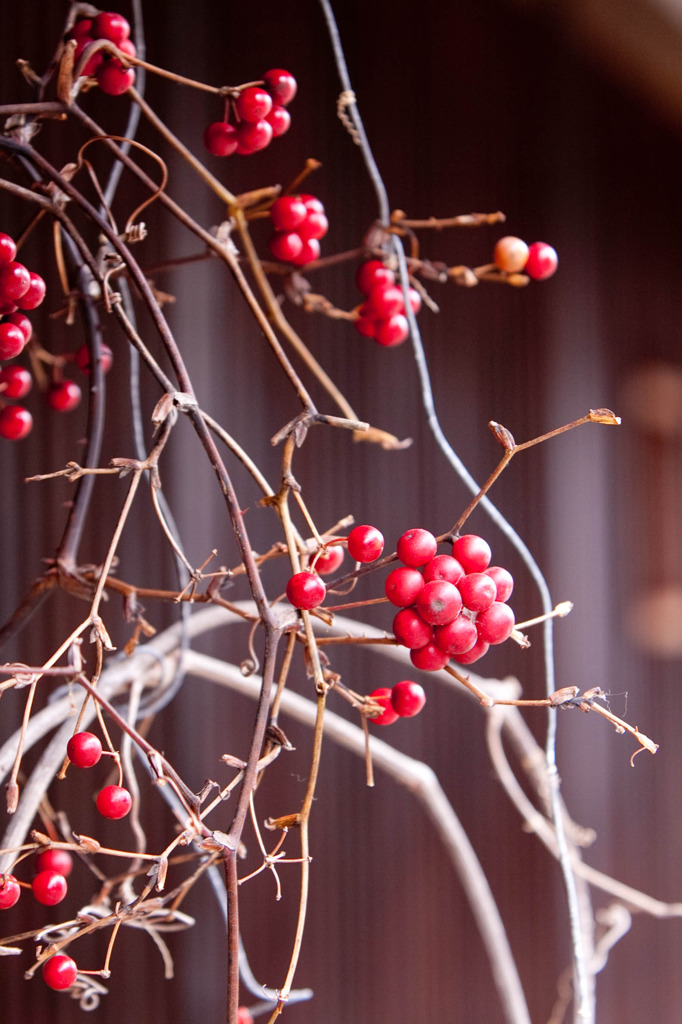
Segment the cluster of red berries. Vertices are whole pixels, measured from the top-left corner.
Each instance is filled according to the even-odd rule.
[[[97,764],[103,755],[103,750],[101,742],[97,736],[87,731],[81,731],[73,735],[67,743],[67,754],[70,761],[76,766],[82,768],[90,768]],[[113,784],[105,787],[98,793],[96,800],[97,809],[104,817],[117,820],[126,816],[130,811],[132,804],[132,799],[129,791],[123,786]]]
[[[330,542],[330,546],[316,557],[310,569],[294,574],[289,580],[286,587],[286,597],[294,607],[303,610],[313,610],[322,604],[326,595],[326,586],[319,574],[329,575],[339,567],[343,558],[343,552],[338,543]],[[353,528],[345,541],[349,553],[356,562],[367,563],[374,561],[382,554],[384,546],[384,537],[376,527],[368,525],[360,525]]]
[[[70,873],[73,865],[71,856],[68,851],[57,849],[47,849],[36,857],[36,873],[30,885],[34,898],[40,903],[46,906],[54,906],[61,902],[66,896],[68,889],[66,878]],[[17,903],[21,894],[21,884],[13,874],[0,875],[0,909],[9,909]]]
[[[67,850],[48,848],[36,856],[36,872],[30,885],[34,898],[44,906],[54,906],[62,902],[68,891],[67,878],[74,864],[71,855]],[[83,731],[73,735],[67,743],[67,754],[71,762],[78,767],[89,768],[98,763],[103,754],[102,744],[95,734]],[[70,989],[76,979],[78,969],[75,960],[64,954],[55,954],[44,962],[42,971],[44,980],[48,986],[56,990]],[[122,818],[129,812],[132,802],[129,791],[122,786],[110,785],[100,790],[96,801],[98,809],[103,816],[114,819]],[[14,875],[8,873],[0,876],[0,910],[11,909],[20,899],[22,885],[28,888],[28,883],[20,883]]]
[[[267,147],[273,138],[281,136],[289,129],[291,121],[290,114],[286,108],[293,99],[297,90],[296,80],[287,70],[277,68],[264,73],[262,84],[249,85],[235,91],[228,104],[234,115],[235,124],[230,123],[228,110],[224,120],[211,123],[204,131],[203,140],[206,148],[213,156],[224,157],[234,154],[250,155]]]
[[[50,408],[59,412],[70,412],[79,405],[82,397],[81,389],[76,380],[63,376],[61,370],[48,385],[44,393],[44,399]],[[7,399],[22,399],[30,392],[33,382],[32,374],[25,367],[13,364],[0,368],[0,401]],[[10,440],[21,440],[29,434],[32,428],[33,420],[29,411],[21,405],[5,405],[0,410],[0,437]],[[77,367],[85,374],[89,374],[90,354],[87,344],[83,343],[71,357]],[[104,343],[101,347],[101,361],[103,372],[107,373],[113,363],[113,352]],[[18,313],[8,314],[7,319],[22,317],[26,324],[27,340],[31,338],[31,326],[28,318]],[[2,326],[0,322],[0,334]]]
[[[424,708],[426,697],[423,687],[419,684],[410,680],[402,680],[391,688],[383,687],[374,690],[370,695],[372,700],[384,707],[384,711],[370,720],[376,725],[391,725],[401,717],[414,717]]]
[[[0,360],[11,360],[20,354],[32,336],[32,325],[24,311],[34,309],[42,303],[45,295],[45,283],[42,277],[16,260],[17,250],[15,240],[8,234],[0,232]],[[0,410],[0,436],[17,441],[26,436],[32,428],[32,418],[30,412],[22,405],[4,405]],[[24,397],[30,389],[31,377],[27,370],[17,367],[4,367],[0,372],[0,392],[4,398],[18,399]]]
[[[45,906],[55,906],[65,898],[68,888],[66,878],[71,872],[73,864],[72,857],[68,851],[59,849],[47,849],[36,857],[36,873],[31,883],[31,889],[36,900]],[[0,885],[0,909],[8,909],[18,902],[21,892],[21,887],[14,875],[7,874],[0,877],[3,881]]]
[[[516,236],[505,236],[496,243],[493,256],[494,262],[498,268],[508,273],[523,273],[534,280],[545,280],[554,274],[558,265],[558,257],[554,248],[545,242],[535,242],[529,245]]]
[[[269,249],[275,259],[292,263],[301,266],[318,259],[320,255],[320,241],[327,233],[329,225],[322,202],[314,196],[307,194],[283,196],[275,200],[270,208],[270,216],[275,232],[269,240]]]
[[[505,568],[490,565],[491,551],[485,539],[472,534],[461,536],[454,541],[451,554],[437,554],[437,539],[427,530],[417,528],[405,532],[398,541],[397,554],[403,565],[391,571],[385,582],[385,594],[389,601],[400,609],[392,622],[395,639],[409,649],[412,663],[421,670],[439,670],[452,658],[460,664],[471,664],[484,655],[492,644],[502,643],[511,636],[515,623],[514,613],[506,603],[513,590],[513,578]]]
[[[126,18],[115,12],[102,12],[94,18],[84,18],[77,21],[66,38],[77,40],[74,56],[76,67],[86,49],[97,40],[106,40],[112,43],[126,56],[136,57],[136,48],[130,37],[130,25]],[[98,49],[87,61],[81,71],[81,75],[95,77],[103,92],[110,95],[122,95],[135,82],[135,72],[133,68],[125,68],[121,62],[104,49]]]
[[[440,670],[452,658],[460,664],[471,664],[484,655],[490,646],[502,643],[511,636],[515,625],[514,613],[507,603],[514,586],[513,576],[503,567],[490,565],[491,549],[483,538],[470,533],[453,541],[452,554],[437,554],[438,543],[433,533],[417,527],[400,536],[396,550],[402,565],[389,572],[384,589],[386,598],[400,609],[392,620],[395,640],[409,649],[412,663],[421,670]],[[343,556],[336,554],[338,544],[333,542],[314,559],[310,568],[293,575],[286,585],[286,596],[297,609],[312,610],[323,604],[327,589],[321,575],[336,571]],[[376,527],[364,524],[353,528],[346,541],[349,553],[358,563],[370,563],[383,553],[384,537]]]
[[[356,330],[365,337],[373,338],[378,344],[389,347],[400,344],[408,337],[409,329],[402,288],[396,284],[394,271],[387,267],[379,260],[370,260],[360,266],[356,274],[356,284],[365,297],[365,302],[358,308],[358,315],[354,322]],[[416,315],[421,307],[421,297],[415,288],[409,288],[408,295],[411,308]]]

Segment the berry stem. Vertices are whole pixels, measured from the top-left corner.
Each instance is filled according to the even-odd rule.
[[[378,598],[366,599],[364,600],[336,605],[328,605],[326,603],[323,610],[331,612],[338,611],[345,611],[349,609],[368,606],[383,603],[388,603],[388,597],[380,597]]]
[[[490,475],[479,491],[472,499],[462,514],[452,528],[451,534],[455,536],[459,535],[464,524],[481,500],[487,493],[509,463],[514,453],[514,450],[506,451],[495,469]]]
[[[568,615],[573,610],[573,603],[569,601],[564,601],[555,606],[552,612],[522,622],[516,623],[516,629],[519,630],[541,623],[555,617],[562,618]]]
[[[508,430],[492,420],[489,425],[496,438],[505,448],[505,453],[498,465],[475,495],[451,530],[452,535],[457,536],[467,519],[480,502],[509,463],[512,457],[519,452],[587,423],[594,422],[610,425],[619,425],[622,420],[608,409],[592,410],[585,416],[523,443],[517,444]]]
[[[491,225],[506,222],[506,215],[500,211],[489,213],[475,213],[454,216],[449,218],[441,218],[431,217],[424,219],[413,219],[407,218],[403,210],[397,210],[392,212],[390,220],[392,225],[404,228],[419,229],[433,229],[438,231],[454,227],[475,227],[483,225]]]

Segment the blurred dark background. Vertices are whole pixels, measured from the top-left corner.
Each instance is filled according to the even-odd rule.
[[[442,428],[476,478],[483,480],[500,455],[486,426],[494,418],[523,441],[605,405],[624,417],[621,429],[587,426],[519,456],[494,489],[494,500],[534,551],[557,601],[571,599],[575,611],[556,628],[557,685],[600,686],[611,693],[612,708],[661,744],[660,752],[627,763],[634,744],[591,715],[560,715],[558,762],[572,817],[598,832],[588,863],[664,901],[679,900],[679,743],[682,582],[682,379],[680,297],[682,198],[682,21],[670,0],[548,3],[343,0],[336,10],[355,93],[392,205],[417,218],[502,209],[506,225],[419,234],[422,255],[451,264],[484,265],[501,233],[550,242],[560,254],[557,276],[522,290],[483,283],[472,289],[433,285],[439,316],[424,309],[419,318]],[[430,825],[412,795],[379,774],[374,790],[365,788],[363,763],[327,743],[312,821],[312,886],[309,922],[295,984],[315,989],[315,1000],[284,1011],[291,1023],[408,1020],[475,1024],[503,1019],[467,899]],[[339,84],[318,4],[149,3],[143,4],[149,61],[212,84],[240,84],[282,65],[299,80],[290,132],[260,155],[207,162],[234,193],[292,180],[308,156],[323,162],[307,187],[323,201],[331,224],[323,254],[357,248],[377,213],[360,155],[334,114]],[[411,347],[383,350],[342,324],[287,306],[287,314],[361,417],[415,443],[398,453],[354,443],[346,432],[314,430],[293,467],[315,520],[324,529],[346,514],[380,527],[390,543],[415,524],[443,533],[469,499],[439,453],[424,418]],[[397,724],[386,739],[435,768],[480,857],[503,914],[535,1024],[549,1020],[559,976],[570,963],[567,912],[558,868],[508,804],[484,750],[484,712],[427,676],[428,704],[420,718]],[[156,285],[176,298],[166,309],[203,407],[226,425],[277,485],[280,453],[268,439],[299,410],[230,278],[214,260],[155,275]],[[93,1017],[196,1024],[223,1020],[225,960],[221,918],[207,886],[196,888],[184,908],[200,920],[195,929],[169,938],[177,974],[165,983],[159,954],[143,934],[122,935],[113,955],[111,988]],[[78,460],[86,408],[61,417],[31,395],[35,430],[22,444],[1,443],[3,621],[26,593],[59,542],[72,486],[62,481],[25,485],[24,478]],[[680,1019],[682,924],[639,915],[597,982],[599,1022]],[[190,678],[175,703],[153,725],[151,737],[196,788],[219,775],[221,753],[245,754],[252,718],[248,702]],[[179,424],[161,464],[162,481],[190,561],[199,565],[216,546],[221,563],[234,564],[235,550],[220,494],[187,424]],[[256,978],[274,988],[284,979],[297,908],[297,868],[281,868],[285,899],[276,904],[271,876],[263,874],[243,890],[244,939]],[[5,12],[0,36],[2,104],[33,98],[14,64],[21,57],[42,72],[59,37],[68,5],[28,3]],[[120,549],[120,578],[146,585],[174,586],[171,555],[144,495]],[[149,76],[145,95],[181,139],[202,156],[202,129],[223,113],[218,99]],[[6,1021],[82,1020],[76,1003],[22,978],[25,956],[2,961]],[[36,664],[83,618],[85,605],[54,594],[1,656]],[[309,732],[286,723],[297,752],[279,760],[258,799],[261,819],[299,807],[309,763]],[[41,344],[55,353],[73,352],[81,338],[64,325],[45,224],[21,256],[53,283],[45,304],[33,317]],[[116,363],[107,381],[108,423],[102,460],[132,454],[127,355],[117,326],[106,324]],[[220,223],[224,210],[145,124],[138,137],[169,161],[169,191],[206,227]],[[101,563],[126,484],[106,478],[99,484],[80,559]],[[489,538],[496,562],[514,571],[517,619],[539,613],[539,597],[509,542],[477,510],[469,525]],[[531,650],[497,648],[480,666],[482,674],[518,676],[528,697],[543,695],[540,634]],[[348,685],[365,692],[401,679],[402,669],[362,649],[333,659]],[[201,251],[189,233],[152,206],[143,264]],[[245,472],[230,463],[254,547],[265,550],[277,526]],[[353,262],[310,274],[311,285],[343,309],[357,305]],[[73,159],[82,131],[54,122],[35,141],[58,167]],[[92,91],[81,105],[114,134],[124,129],[127,105]],[[97,828],[86,782],[65,798],[53,788],[83,832]],[[246,652],[246,633],[234,630],[201,642],[204,651],[239,662]],[[0,191],[0,231],[21,232],[31,213]],[[172,828],[167,811],[152,798],[147,823],[154,846]],[[18,725],[23,708],[20,691],[2,699],[2,738]],[[125,180],[113,211],[124,222],[140,191]],[[115,600],[105,612],[117,645],[129,635]],[[159,629],[173,622],[174,609],[147,606],[147,618]],[[154,382],[143,380],[145,425],[158,395]],[[546,720],[540,710],[525,717],[540,741]],[[270,594],[281,589],[284,575],[276,568],[265,577]],[[74,880],[65,917],[86,899]],[[87,948],[94,967],[104,957],[101,937]],[[311,687],[300,667],[291,682],[304,695]],[[306,375],[322,411],[337,412]],[[253,235],[265,255],[268,227],[256,225]],[[370,620],[388,628],[385,608]],[[595,891],[596,908],[610,901]]]

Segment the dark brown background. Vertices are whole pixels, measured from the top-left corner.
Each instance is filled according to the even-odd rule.
[[[495,418],[523,440],[604,405],[624,415],[622,429],[585,428],[520,457],[495,489],[495,499],[535,552],[557,600],[571,598],[576,610],[556,630],[558,685],[601,686],[614,693],[612,706],[661,744],[659,755],[627,763],[633,744],[590,716],[561,715],[558,764],[573,817],[599,832],[588,862],[664,900],[679,899],[680,631],[677,616],[667,625],[659,605],[632,602],[680,580],[680,174],[682,146],[673,87],[664,104],[646,67],[635,84],[624,53],[604,52],[580,21],[581,4],[543,7],[499,3],[346,1],[337,10],[355,92],[393,206],[420,217],[502,209],[509,232],[554,243],[561,257],[557,277],[524,290],[433,288],[442,314],[419,316],[443,429],[474,474],[483,479],[498,456],[485,424]],[[502,1019],[488,966],[464,895],[425,817],[411,796],[383,777],[366,790],[361,763],[327,744],[312,825],[313,863],[310,918],[296,984],[313,987],[316,1000],[285,1012],[292,1023],[400,1020],[474,1024]],[[334,117],[338,82],[317,4],[145,3],[149,60],[212,83],[240,83],[278,65],[292,69],[299,82],[291,132],[258,157],[210,164],[233,191],[289,181],[308,155],[324,163],[310,187],[326,204],[331,226],[325,253],[355,247],[377,213],[358,152]],[[424,420],[410,346],[386,351],[360,339],[350,327],[291,311],[291,318],[362,417],[416,443],[397,454],[352,444],[347,434],[315,431],[294,465],[316,521],[325,526],[346,513],[381,526],[389,539],[417,524],[442,532],[453,523],[468,498],[436,449]],[[395,746],[433,765],[474,843],[499,901],[536,1024],[548,1020],[559,974],[569,962],[567,914],[558,870],[508,805],[483,750],[483,713],[426,678],[430,702],[421,718],[394,727]],[[298,410],[226,273],[212,263],[156,278],[177,299],[169,314],[203,407],[222,420],[276,481],[279,457],[268,438]],[[177,978],[164,984],[159,954],[142,934],[124,937],[115,950],[111,991],[94,1016],[102,1020],[220,1022],[224,1012],[224,938],[208,886],[186,906],[202,924],[171,940]],[[77,458],[86,412],[60,419],[31,398],[37,426],[27,442],[1,445],[3,618],[11,611],[60,539],[69,484],[22,485],[23,478]],[[638,917],[598,980],[598,1020],[604,1024],[679,1020],[681,924]],[[193,786],[218,775],[222,752],[245,753],[250,706],[189,679],[175,706],[158,720],[152,735]],[[181,424],[162,464],[163,482],[191,560],[198,565],[215,545],[223,562],[235,561],[223,505],[190,431]],[[284,980],[296,905],[296,868],[282,868],[286,898],[277,904],[267,874],[244,890],[244,935],[255,974],[272,987]],[[2,103],[31,98],[12,64],[20,56],[44,68],[67,6],[28,3],[2,17]],[[5,1021],[74,1021],[82,1016],[69,999],[20,980],[28,959],[2,961]],[[142,498],[144,513],[127,531],[120,554],[122,578],[172,586],[167,548]],[[151,80],[146,93],[180,137],[201,154],[201,130],[221,112],[213,98]],[[303,793],[310,736],[292,723],[296,753],[278,762],[261,797],[261,817],[294,811]],[[36,662],[79,620],[85,606],[52,600],[3,656]],[[123,339],[110,327],[117,362],[109,380],[110,418],[103,460],[132,452]],[[499,228],[421,236],[424,255],[471,266],[488,262]],[[84,561],[101,561],[124,485],[103,482],[81,554]],[[528,695],[542,694],[540,638],[530,653],[500,649],[483,664],[491,674],[518,674]],[[170,189],[204,225],[218,224],[223,212],[176,159],[169,158]],[[189,235],[151,209],[145,261],[198,251]],[[348,684],[365,691],[400,677],[369,653],[335,660]],[[537,595],[504,537],[490,531],[495,560],[515,571],[517,618],[539,611]],[[274,524],[244,473],[234,472],[255,548],[267,546]],[[35,319],[43,343],[56,352],[74,349],[73,336],[54,318],[56,289]],[[350,271],[343,267],[316,275],[313,284],[343,308],[358,302]],[[122,130],[124,103],[92,93],[82,104],[113,131]],[[60,164],[73,158],[70,131],[52,124],[37,142]],[[654,8],[631,4],[631,32],[643,55]],[[0,193],[1,230],[20,230],[28,216]],[[211,653],[240,660],[245,648],[230,635],[201,645]],[[49,233],[26,250],[26,263],[48,272]],[[16,694],[2,700],[3,735],[14,726],[22,710]],[[89,820],[89,792],[85,786],[71,812]],[[154,807],[148,827],[165,834],[167,811]],[[117,607],[107,612],[118,643],[125,637]],[[540,711],[526,718],[540,738],[544,720]],[[147,412],[159,395],[149,382],[143,395]],[[170,622],[167,610],[149,609],[156,626]],[[94,942],[88,952],[98,964],[104,951]],[[294,685],[305,694],[309,685],[300,671]],[[489,530],[478,512],[471,529]]]

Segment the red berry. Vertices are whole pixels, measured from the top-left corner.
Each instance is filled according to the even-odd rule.
[[[244,155],[249,155],[267,147],[272,139],[274,133],[268,120],[262,119],[255,122],[242,121],[236,128],[238,146],[236,151]]]
[[[396,613],[393,622],[393,634],[400,644],[410,649],[417,649],[422,647],[434,640],[434,630],[421,616],[417,611],[410,607],[405,607]]]
[[[452,621],[460,614],[462,607],[462,598],[458,589],[453,584],[443,580],[436,580],[424,584],[418,595],[415,603],[418,612],[424,620],[434,626],[447,624]]]
[[[554,248],[548,244],[543,242],[534,242],[529,247],[528,259],[524,267],[525,273],[534,280],[544,280],[552,276],[556,271],[558,264],[558,257]]]
[[[0,233],[0,264],[7,264],[13,262],[15,259],[17,250],[16,245],[12,237],[5,233]]]
[[[283,196],[276,199],[270,208],[270,218],[276,231],[288,231],[296,229],[305,222],[308,215],[308,211],[300,196]]]
[[[81,389],[75,381],[66,378],[61,381],[50,384],[45,394],[45,399],[47,403],[54,411],[67,412],[71,411],[79,405],[82,396]]]
[[[363,524],[353,528],[349,534],[347,543],[350,556],[356,561],[362,563],[369,563],[380,557],[384,548],[384,538],[382,533],[374,526]]]
[[[248,1008],[244,1006],[240,1006],[238,1009],[237,1024],[253,1024],[253,1018]]]
[[[82,731],[72,735],[67,744],[67,754],[71,762],[77,767],[88,768],[98,763],[102,755],[102,744],[97,736],[87,731]]]
[[[474,573],[466,574],[457,585],[464,604],[470,611],[482,612],[489,608],[495,600],[496,592],[496,587],[492,578],[485,573]]]
[[[360,265],[356,273],[355,280],[358,288],[366,297],[376,285],[394,285],[395,281],[395,275],[393,271],[388,268],[379,260],[370,260]]]
[[[299,233],[304,241],[310,239],[321,239],[327,234],[329,226],[326,214],[307,210],[307,215],[305,220],[298,229]]]
[[[130,26],[128,21],[120,14],[113,12],[102,12],[94,18],[92,24],[92,31],[94,38],[101,39],[106,39],[119,46],[121,42],[129,37],[130,31]]]
[[[10,440],[21,440],[29,434],[32,428],[33,422],[30,412],[22,406],[15,405],[13,406],[6,406],[0,409],[0,437]]]
[[[290,603],[298,609],[309,610],[316,608],[322,604],[326,595],[326,586],[316,573],[308,571],[303,571],[293,575],[289,580],[286,586],[286,596]]]
[[[132,57],[136,57],[137,53],[135,45],[132,40],[128,39],[124,39],[118,46],[119,50],[125,55]]]
[[[5,315],[3,318],[3,322],[12,324],[17,327],[23,332],[26,343],[32,338],[32,326],[30,320],[24,313],[16,311]]]
[[[132,805],[132,800],[131,795],[127,789],[118,785],[110,785],[103,788],[98,794],[96,800],[96,805],[99,812],[106,818],[117,820],[123,818],[129,813]]]
[[[23,367],[12,365],[0,368],[0,395],[10,398],[15,399],[23,398],[30,390],[32,385],[32,377],[29,371]]]
[[[419,649],[410,651],[410,658],[414,666],[419,669],[427,671],[437,671],[443,668],[447,663],[450,656],[434,643],[432,642]]]
[[[467,615],[460,615],[453,621],[445,625],[437,627],[434,631],[434,641],[440,648],[451,656],[455,657],[472,649],[478,640],[478,635],[475,623]]]
[[[361,308],[360,316],[353,321],[355,328],[362,336],[367,337],[374,338],[378,321],[376,321],[372,316],[363,315],[363,310],[366,310],[368,304],[364,304]]]
[[[387,284],[377,284],[370,290],[367,301],[370,307],[373,310],[375,318],[386,319],[397,313],[402,313],[404,310],[404,302],[402,290],[398,286]]]
[[[525,267],[529,252],[529,246],[521,239],[514,236],[505,236],[496,243],[493,256],[494,263],[502,270],[509,273],[519,272]]]
[[[394,685],[391,692],[391,705],[399,717],[412,717],[419,713],[425,705],[426,699],[425,691],[421,685],[410,680],[402,680]]]
[[[441,555],[436,555],[428,562],[423,566],[423,574],[426,582],[430,582],[434,580],[441,579],[446,580],[453,584],[457,584],[464,575],[464,570],[460,563],[453,557],[449,555],[443,554]]]
[[[331,575],[339,569],[343,561],[344,555],[344,550],[342,546],[338,545],[331,545],[328,549],[316,558],[315,563],[315,570],[321,575]]]
[[[37,901],[44,905],[53,906],[61,902],[66,896],[68,887],[65,877],[55,870],[47,869],[38,872],[31,883],[34,895]]]
[[[435,556],[437,549],[437,542],[433,534],[423,528],[414,528],[403,533],[397,543],[396,551],[399,559],[406,565],[417,568],[424,565]]]
[[[56,954],[45,961],[42,970],[43,979],[50,988],[57,990],[64,990],[70,988],[76,980],[77,974],[77,966],[75,961],[69,956],[62,954]]]
[[[399,607],[408,607],[413,604],[424,585],[424,580],[422,575],[417,569],[409,567],[399,567],[390,572],[385,582],[385,595],[391,603]]]
[[[275,259],[288,262],[291,262],[299,256],[303,249],[303,242],[299,234],[293,230],[286,232],[276,232],[269,240],[268,245],[271,253]]]
[[[87,344],[83,343],[74,354],[74,362],[84,374],[89,374],[90,370],[90,351]],[[107,374],[113,364],[113,354],[111,348],[107,345],[101,342],[100,349],[100,360],[103,373]]]
[[[315,213],[324,214],[325,211],[323,203],[316,197],[311,194],[302,193],[299,198],[304,202],[309,213]]]
[[[287,132],[291,123],[291,117],[288,111],[282,106],[278,104],[274,104],[269,114],[266,115],[265,120],[271,125],[273,137],[279,137]]]
[[[103,62],[97,69],[95,76],[100,87],[105,94],[115,96],[123,95],[135,82],[135,71],[131,68],[125,69],[119,60],[110,59]]]
[[[39,871],[49,870],[57,872],[66,878],[71,873],[73,866],[73,860],[71,855],[67,850],[57,849],[48,849],[37,855],[36,860],[36,866]]]
[[[20,328],[9,322],[2,322],[0,325],[0,359],[4,360],[13,358],[20,354],[26,343],[25,334]]]
[[[237,99],[235,105],[237,113],[242,121],[254,123],[266,118],[272,109],[273,101],[270,93],[259,87],[253,86],[242,90]]]
[[[293,99],[296,93],[297,85],[295,78],[288,71],[281,69],[273,69],[266,72],[263,76],[265,87],[276,103],[282,106],[287,106]]]
[[[503,602],[507,601],[513,592],[514,582],[512,575],[505,568],[497,566],[490,566],[484,572],[494,580],[496,587],[496,601]]]
[[[495,600],[488,609],[477,615],[476,622],[476,628],[480,639],[490,644],[499,644],[508,639],[514,629],[515,621],[515,616],[509,605]]]
[[[0,265],[0,296],[5,299],[15,302],[23,296],[28,290],[31,283],[31,278],[30,273],[24,265],[15,261]]]
[[[380,319],[375,322],[375,327],[374,338],[381,345],[388,347],[393,347],[405,341],[409,335],[409,325],[406,317],[401,313],[397,313],[387,319]]]
[[[21,894],[21,889],[15,877],[9,873],[5,875],[0,875],[0,910],[9,909],[17,903]]]
[[[301,234],[301,229],[299,229],[299,236],[302,241],[302,246],[300,251],[296,257],[291,258],[290,262],[298,266],[302,266],[315,261],[320,258],[320,246],[319,241],[315,238],[304,239]]]
[[[370,695],[371,699],[382,706],[386,709],[379,715],[369,720],[376,725],[389,725],[394,723],[398,719],[399,715],[393,708],[391,704],[391,688],[382,687],[374,690]]]
[[[419,313],[422,303],[422,299],[420,294],[415,288],[408,288],[408,300],[412,310],[415,315]]]
[[[469,651],[454,656],[454,660],[461,664],[471,664],[475,662],[485,655],[489,649],[490,645],[486,642],[479,638]]]
[[[103,62],[105,58],[104,52],[100,49],[95,52],[89,59],[81,70],[81,75],[84,76],[94,77],[98,68]],[[76,67],[79,63],[80,59],[84,52],[95,40],[91,36],[84,35],[79,38],[74,54],[74,63]]]
[[[69,38],[78,39],[82,38],[84,36],[88,36],[92,38],[92,18],[84,18],[76,21],[69,33]]]
[[[236,151],[238,143],[236,131],[234,126],[224,121],[219,121],[208,125],[203,134],[203,143],[208,152],[217,157],[223,157],[231,155]]]
[[[482,572],[488,567],[491,557],[490,547],[484,539],[476,535],[467,534],[460,537],[453,543],[452,555],[460,562],[466,573],[477,572]]]

